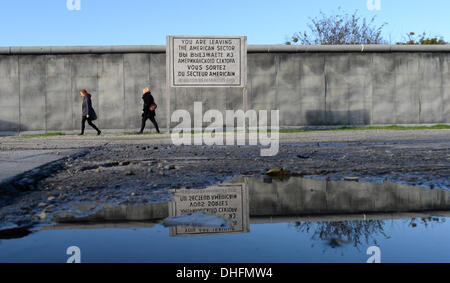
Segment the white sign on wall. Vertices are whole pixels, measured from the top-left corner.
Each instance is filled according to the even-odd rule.
[[[247,37],[209,36],[201,36],[197,37],[189,36],[167,36],[167,55],[168,61],[167,76],[170,87],[239,87],[243,88],[246,86],[247,72]]]

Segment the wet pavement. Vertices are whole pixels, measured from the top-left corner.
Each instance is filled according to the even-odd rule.
[[[279,180],[262,177],[237,177],[227,182],[202,189],[172,189],[170,201],[151,204],[105,205],[100,209],[96,203],[84,203],[72,204],[71,210],[55,213],[52,217],[53,225],[44,225],[0,232],[0,262],[64,262],[70,257],[65,253],[68,247],[75,246],[80,248],[82,262],[362,262],[369,260],[368,249],[374,246],[380,249],[382,262],[450,262],[450,244],[448,237],[450,230],[450,191],[409,186],[397,183],[362,183],[351,181],[330,181],[296,177]],[[169,218],[191,215],[201,213],[222,219],[228,223],[227,227],[210,225],[188,225],[168,226],[163,223]]]

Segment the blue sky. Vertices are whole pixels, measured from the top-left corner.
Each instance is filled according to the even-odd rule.
[[[76,45],[164,45],[166,35],[247,35],[249,44],[281,44],[295,32],[305,29],[310,17],[317,16],[321,10],[326,13],[335,12],[339,6],[345,11],[351,13],[357,8],[361,15],[369,17],[377,15],[377,23],[388,23],[384,34],[386,39],[394,43],[403,38],[406,33],[411,31],[428,33],[443,36],[450,41],[450,0],[381,0],[381,10],[369,11],[366,5],[367,0],[194,0],[81,0],[81,11],[68,11],[66,4],[67,0],[1,0],[0,5],[0,46],[51,46]]]

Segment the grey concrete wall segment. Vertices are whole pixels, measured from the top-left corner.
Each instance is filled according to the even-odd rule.
[[[149,86],[153,95],[158,108],[156,111],[157,115],[156,118],[160,127],[163,128],[167,128],[168,124],[167,110],[169,99],[166,95],[166,58],[165,54],[151,54],[150,59],[150,63]],[[142,100],[141,103],[139,110],[143,109],[142,108]],[[151,124],[150,127],[154,127]]]
[[[46,56],[22,56],[19,58],[20,100],[20,116],[21,132],[23,129],[32,130],[46,131],[47,129],[46,121],[47,105],[46,71]]]
[[[124,55],[120,54],[100,54],[98,81],[98,106],[96,110],[98,113],[98,126],[102,129],[125,129],[124,120],[125,111],[124,110],[125,99],[124,84],[124,67],[123,65]]]
[[[397,111],[394,103],[396,78],[395,73],[395,67],[396,65],[392,54],[380,54],[377,56],[373,56],[372,65],[372,71],[371,75],[372,81],[372,96],[371,117],[372,124],[391,124],[396,123],[393,113]],[[390,113],[390,116],[385,114]]]
[[[248,84],[247,99],[248,109],[261,110],[280,109],[280,126],[288,127],[346,125],[425,124],[450,123],[450,46],[365,46],[363,51],[361,46],[248,46]],[[115,47],[28,47],[0,48],[0,132],[5,133],[59,131],[78,131],[81,123],[81,100],[79,90],[85,88],[93,95],[93,105],[99,116],[97,123],[102,129],[133,131],[140,129],[141,96],[143,87],[150,87],[158,105],[157,118],[161,128],[168,128],[170,114],[167,110],[187,109],[193,116],[193,101],[202,101],[204,109],[233,110],[244,109],[243,92],[238,88],[193,88],[172,90],[170,97],[166,91],[166,59],[164,46],[119,46]]]
[[[443,101],[446,93],[448,76],[445,72],[445,64],[450,56],[446,53],[373,53],[369,54],[337,53],[294,54],[286,53],[258,53],[249,55],[249,63],[250,105],[255,109],[268,107],[280,109],[281,126],[326,125],[418,124],[423,123],[448,123],[450,117],[445,113],[446,105]]]
[[[71,62],[70,58],[58,56],[50,55],[47,59],[46,86],[47,95],[46,100],[46,121],[48,131],[68,130],[72,130],[72,101],[71,94],[72,96],[71,83]]]
[[[9,132],[20,132],[20,95],[19,65],[18,56],[0,56],[0,131]]]
[[[140,116],[142,105],[142,91],[144,87],[150,87],[150,54],[138,54],[134,53],[132,54],[124,54],[124,118],[124,127],[126,130],[133,131],[140,127]]]
[[[98,98],[99,90],[99,82],[98,84],[99,73],[98,66],[101,59],[98,55],[70,55],[71,65],[71,91],[70,95],[72,103],[72,111],[71,115],[72,123],[72,128],[75,130],[80,129],[82,114],[81,110],[82,104],[82,98],[79,93],[79,90],[85,89],[94,96],[92,98],[93,107],[98,113],[100,119],[104,114],[99,112],[99,102]]]
[[[420,112],[419,123],[426,123],[430,121],[435,121],[444,122],[443,115],[444,106],[443,101],[443,75],[442,77],[443,69],[443,62],[444,58],[439,54],[422,54],[419,60],[418,75],[421,79],[415,81],[418,99],[420,104],[419,114]]]
[[[443,116],[442,118],[444,121],[448,121],[450,116],[450,56],[442,56],[442,63],[443,69],[441,74],[442,80],[442,89],[441,91],[443,95]]]

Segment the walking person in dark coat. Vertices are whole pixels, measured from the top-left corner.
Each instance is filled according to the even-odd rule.
[[[142,134],[145,128],[147,119],[148,119],[152,122],[156,129],[159,134],[160,132],[157,122],[155,118],[156,114],[156,107],[157,107],[155,103],[154,98],[148,88],[144,88],[146,89],[143,89],[143,94],[142,98],[144,102],[143,110],[142,111],[142,122],[141,129],[139,133]]]
[[[101,131],[91,122],[97,119],[97,116],[92,106],[91,95],[84,89],[80,91],[80,95],[83,97],[82,110],[82,123],[81,134],[79,135],[84,135],[85,130],[85,126],[86,120],[90,126],[96,130],[98,135],[102,134],[101,133]]]

